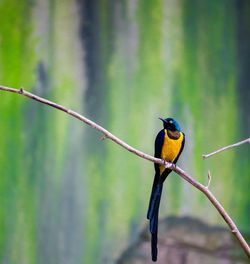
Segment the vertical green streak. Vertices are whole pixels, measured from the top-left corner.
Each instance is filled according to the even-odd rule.
[[[35,244],[34,240],[35,236],[34,230],[35,210],[35,205],[32,198],[34,194],[27,177],[27,172],[25,160],[21,163],[21,158],[24,154],[25,135],[23,131],[23,108],[24,102],[18,97],[12,94],[1,94],[1,99],[0,110],[1,114],[0,135],[0,146],[1,150],[0,157],[0,164],[2,168],[0,190],[1,196],[0,223],[1,234],[0,235],[0,259],[12,263],[16,263],[25,260],[30,263],[34,263],[35,257]],[[1,17],[0,20],[0,39],[1,43],[0,48],[0,77],[2,84],[17,87],[23,86],[29,88],[34,80],[33,69],[35,61],[32,45],[32,38],[30,38],[31,29],[30,16],[31,9],[29,3],[25,1],[21,3],[17,1],[12,0],[10,1],[1,1],[0,6]]]
[[[201,154],[205,152],[227,144],[236,140],[238,131],[237,126],[237,107],[235,99],[236,93],[235,86],[236,82],[235,63],[235,15],[233,1],[229,3],[225,1],[218,2],[214,1],[201,2],[199,1],[194,2],[192,6],[187,1],[183,1],[183,25],[184,29],[183,48],[183,58],[180,75],[181,75],[179,99],[185,104],[183,104],[190,111],[193,125],[192,130],[193,141],[194,169],[195,175],[200,176],[199,180],[204,181],[204,177],[207,169],[211,169],[212,173],[217,173],[220,180],[216,182],[216,187],[212,187],[219,197],[223,197],[223,203],[226,207],[230,205],[231,200],[230,196],[222,195],[222,190],[225,189],[233,191],[232,178],[234,177],[236,170],[230,166],[224,166],[221,164],[231,164],[235,158],[234,152],[229,152],[205,162],[201,161]],[[201,204],[204,207],[204,198],[200,198]]]
[[[99,140],[101,134],[94,131],[89,131],[84,138],[85,166],[85,171],[86,189],[85,187],[86,208],[84,228],[85,239],[83,257],[83,261],[87,263],[101,263],[104,258],[110,260],[109,247],[107,246],[108,236],[106,225],[110,222],[113,223],[113,219],[108,218],[107,206],[107,202],[112,186],[108,179],[106,172],[107,156],[106,144]],[[110,58],[109,53],[112,46],[112,28],[110,10],[111,5],[109,1],[103,0],[97,2],[87,1],[83,4],[84,8],[90,8],[85,10],[84,24],[84,30],[83,43],[85,44],[86,62],[88,66],[87,75],[88,81],[86,95],[86,102],[84,106],[84,112],[96,122],[98,122],[107,128],[108,120],[107,102],[108,96],[106,91],[107,87],[107,66]]]
[[[114,46],[109,65],[108,78],[109,84],[108,96],[109,108],[109,129],[115,134],[130,144],[152,152],[154,130],[146,129],[150,123],[150,119],[154,114],[154,110],[152,107],[157,97],[157,93],[162,91],[164,84],[164,71],[161,57],[162,47],[162,42],[161,29],[163,17],[162,11],[163,7],[162,1],[139,1],[134,9],[128,5],[116,5],[116,9],[114,24]],[[122,150],[118,147],[108,143],[106,162],[107,181],[109,184],[109,192],[107,200],[108,208],[107,233],[118,240],[133,239],[139,223],[140,219],[144,219],[146,207],[146,200],[149,198],[144,194],[148,191],[146,182],[151,182],[153,178],[153,173],[152,164],[141,162],[130,154]],[[112,247],[118,247],[115,242]],[[132,38],[136,35],[136,39]]]
[[[236,67],[238,77],[237,84],[237,92],[238,110],[240,114],[238,121],[240,129],[239,137],[244,138],[248,137],[250,133],[249,104],[250,97],[249,82],[249,72],[250,64],[249,57],[250,51],[249,47],[250,39],[250,2],[243,0],[235,2],[237,29],[237,69]],[[235,150],[236,158],[237,162],[235,162],[235,176],[233,180],[234,190],[234,194],[232,198],[232,204],[233,214],[237,217],[237,221],[244,229],[249,231],[249,216],[250,206],[249,191],[250,179],[249,175],[250,153],[250,148],[247,144]]]
[[[82,170],[83,150],[82,139],[83,129],[81,124],[59,111],[46,107],[44,111],[40,110],[43,120],[37,124],[39,129],[43,132],[42,139],[42,143],[46,145],[46,149],[39,149],[38,156],[40,151],[44,151],[41,166],[43,170],[39,175],[39,183],[44,187],[38,189],[39,196],[38,215],[39,216],[37,229],[39,244],[38,251],[39,263],[80,263],[82,255],[83,241],[82,231],[84,219],[83,218],[84,211],[82,207],[82,194],[84,187],[82,180],[84,173]],[[65,106],[81,112],[84,98],[82,91],[84,88],[84,76],[82,76],[82,59],[81,46],[77,37],[79,33],[77,11],[75,2],[54,0],[49,2],[49,8],[43,6],[43,10],[36,10],[49,17],[48,30],[42,34],[38,31],[39,40],[43,43],[43,38],[47,38],[48,42],[48,46],[42,46],[40,62],[44,66],[46,75],[46,82],[42,84],[43,88],[44,96]]]

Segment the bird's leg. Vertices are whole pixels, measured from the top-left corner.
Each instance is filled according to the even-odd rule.
[[[169,166],[169,161],[168,161],[164,159],[163,158],[164,163],[164,167],[168,169],[172,166],[170,164]]]

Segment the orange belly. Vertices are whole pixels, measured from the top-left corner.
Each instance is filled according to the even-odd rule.
[[[164,141],[161,154],[161,158],[169,162],[173,162],[177,157],[181,149],[182,144],[183,140],[183,134],[184,133],[180,132],[180,137],[177,139],[172,139],[168,136],[167,131],[166,129],[164,130],[165,134]],[[160,165],[160,175],[164,172],[165,168],[164,165]]]

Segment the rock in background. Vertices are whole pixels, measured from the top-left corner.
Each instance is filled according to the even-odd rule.
[[[180,264],[238,264],[249,263],[238,243],[228,229],[218,226],[210,226],[197,219],[188,217],[169,217],[162,220],[159,225],[158,252],[158,259],[157,263]],[[117,264],[142,264],[152,263],[151,258],[151,254],[150,235],[148,231],[148,226],[141,233],[137,241],[126,250],[117,261]]]

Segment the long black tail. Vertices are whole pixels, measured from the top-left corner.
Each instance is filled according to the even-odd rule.
[[[158,181],[159,177],[158,178],[156,174],[152,190],[149,205],[147,216],[150,222],[151,242],[151,249],[152,261],[157,261],[157,242],[158,224],[158,219],[159,209],[162,191],[163,183],[164,182]]]

